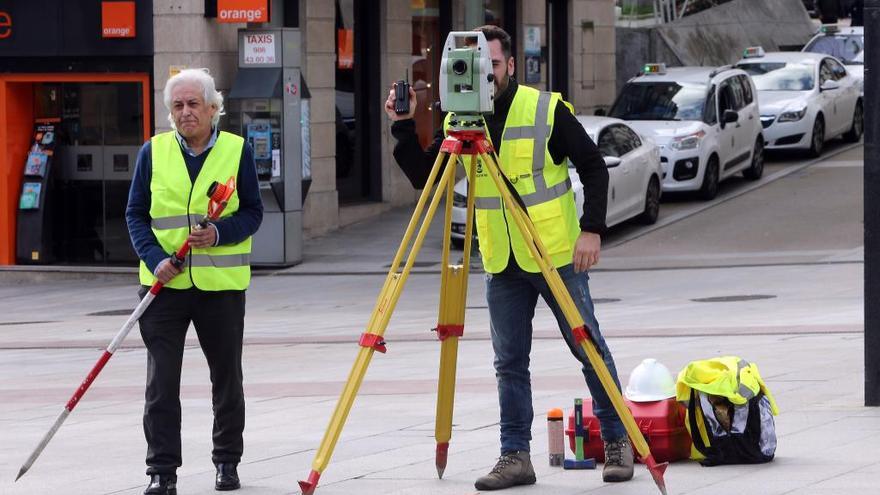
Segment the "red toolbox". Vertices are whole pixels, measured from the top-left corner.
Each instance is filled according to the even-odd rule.
[[[624,399],[627,406],[633,414],[635,420],[646,440],[656,461],[663,462],[680,460],[689,458],[691,447],[691,439],[685,424],[685,408],[673,398],[660,401],[642,402],[634,402]],[[593,458],[598,462],[604,462],[604,451],[599,428],[599,422],[593,413],[592,399],[586,397],[583,401],[583,425],[586,436],[584,440],[584,458]],[[575,446],[573,410],[568,416],[566,432],[569,438],[570,449],[574,452]]]

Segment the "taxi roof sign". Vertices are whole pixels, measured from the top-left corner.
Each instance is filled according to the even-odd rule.
[[[666,63],[648,63],[643,66],[643,74],[647,75],[652,74],[661,75],[666,73]]]
[[[840,31],[839,26],[836,24],[823,24],[820,28],[820,32],[825,33],[823,34],[829,35],[837,33]]]
[[[764,57],[765,53],[763,48],[759,46],[755,47],[749,47],[744,50],[743,55],[744,58],[757,58]]]

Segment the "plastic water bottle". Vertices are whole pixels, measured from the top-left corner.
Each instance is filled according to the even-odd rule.
[[[548,411],[547,415],[548,427],[548,441],[549,465],[558,467],[563,465],[564,457],[564,441],[563,418],[563,411],[557,407]]]

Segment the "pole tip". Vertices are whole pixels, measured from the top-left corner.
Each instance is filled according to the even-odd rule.
[[[668,466],[669,462],[658,463],[654,460],[653,455],[649,455],[642,460],[647,467],[661,493],[667,495],[665,481],[663,476]]]
[[[18,473],[15,479],[15,483],[16,482],[26,473],[28,469],[26,467],[22,467]]]
[[[314,470],[312,470],[309,475],[308,480],[298,482],[303,495],[312,495],[318,483],[320,477],[320,473]]]
[[[449,445],[448,442],[437,443],[436,449],[435,460],[435,464],[438,474],[438,476],[441,480],[447,464],[448,454],[448,449]]]

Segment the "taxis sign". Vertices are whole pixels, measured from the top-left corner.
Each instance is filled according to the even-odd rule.
[[[217,20],[221,23],[262,23],[269,22],[269,17],[268,0],[218,0],[217,7]]]

